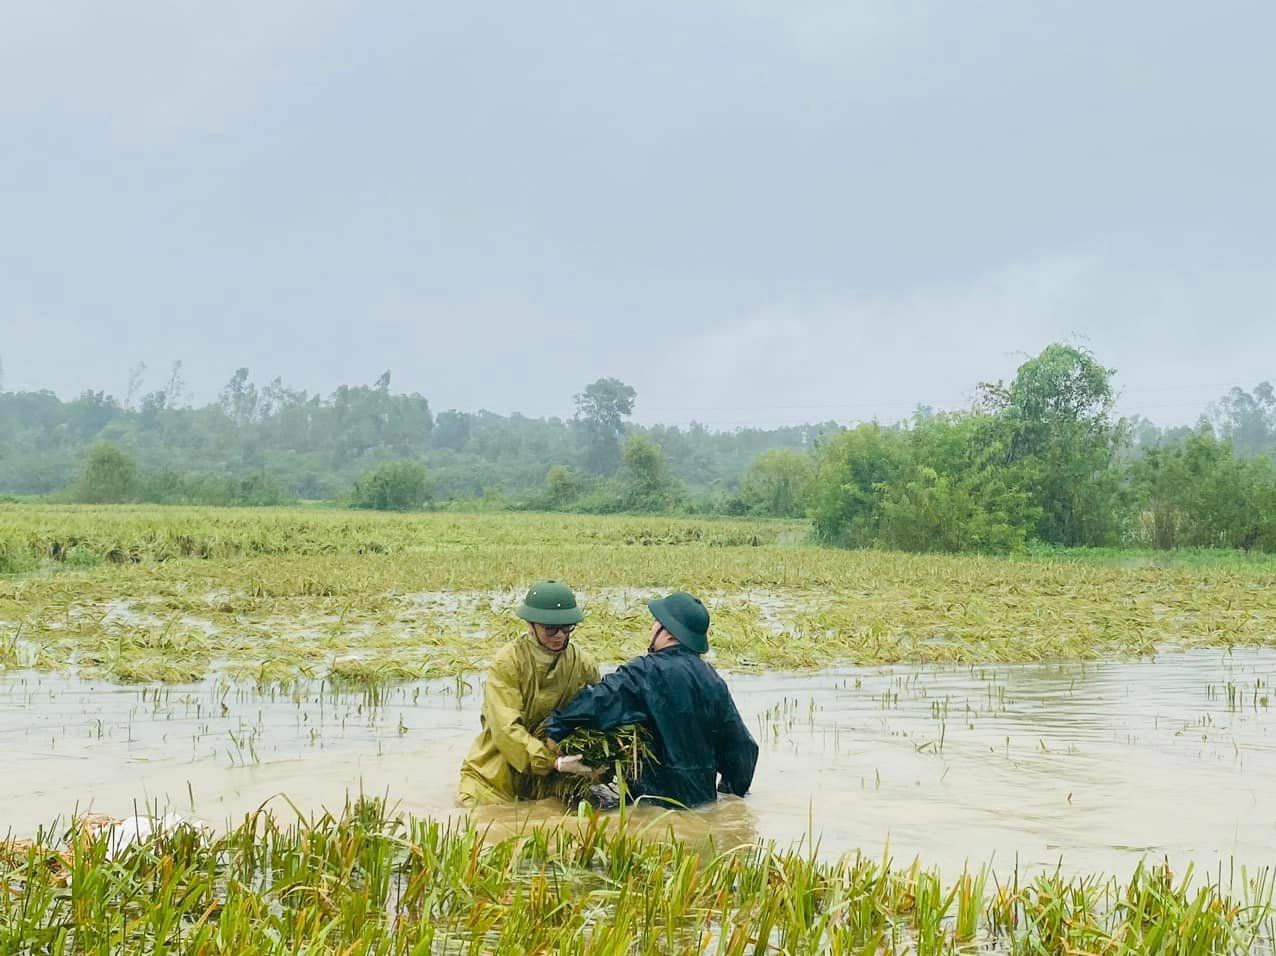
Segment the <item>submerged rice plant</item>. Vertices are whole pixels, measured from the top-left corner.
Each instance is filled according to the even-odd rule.
[[[603,732],[585,728],[579,729],[559,743],[559,751],[564,754],[581,756],[585,764],[598,770],[603,781],[617,780],[629,785],[639,779],[644,767],[655,759],[651,746],[651,734],[643,725],[627,725],[608,732]],[[556,781],[554,794],[570,807],[584,799],[591,785],[597,781],[588,777],[565,777]]]
[[[351,953],[399,954],[440,952],[610,954],[685,953],[948,953],[970,946],[1010,953],[1242,953],[1270,950],[1273,940],[1272,879],[1267,871],[1221,885],[1157,867],[1139,867],[1128,881],[1043,875],[1020,889],[1016,883],[985,899],[985,875],[965,873],[952,885],[916,863],[906,871],[857,855],[834,861],[772,845],[700,846],[636,835],[621,818],[588,815],[579,831],[535,829],[492,843],[471,823],[396,817],[378,800],[360,800],[338,814],[284,822],[259,811],[215,839],[182,827],[111,856],[110,830],[75,825],[63,841],[42,833],[34,842],[0,844],[0,952]]]
[[[530,582],[552,575],[574,585],[590,616],[573,637],[602,663],[620,662],[646,648],[645,599],[682,587],[705,598],[713,610],[714,663],[738,670],[819,668],[835,664],[1004,662],[1147,655],[1164,648],[1276,644],[1276,562],[1163,567],[833,550],[804,544],[805,526],[791,522],[516,514],[353,515],[342,511],[43,506],[0,506],[0,642],[12,643],[19,630],[33,666],[129,681],[181,681],[216,672],[265,680],[308,674],[365,684],[478,671],[521,626],[511,612]]]

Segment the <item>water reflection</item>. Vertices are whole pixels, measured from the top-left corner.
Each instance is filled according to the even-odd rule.
[[[653,838],[673,837],[708,851],[721,852],[762,842],[763,838],[758,819],[747,801],[733,796],[722,797],[716,805],[685,811],[667,809],[641,803],[626,810],[626,826],[629,832]],[[575,830],[585,822],[576,812],[566,810],[558,800],[549,799],[501,806],[482,806],[473,811],[473,819],[495,839],[518,835],[536,826],[549,825]]]

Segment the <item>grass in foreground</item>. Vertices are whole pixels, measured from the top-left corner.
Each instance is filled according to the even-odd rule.
[[[859,856],[823,863],[813,854],[766,845],[696,847],[633,833],[624,818],[585,815],[577,832],[540,829],[490,844],[473,825],[391,817],[376,799],[346,808],[342,815],[284,825],[265,813],[248,817],[234,832],[208,842],[184,828],[109,860],[109,838],[75,827],[65,850],[43,839],[31,844],[0,844],[0,951],[55,953],[532,953],[590,954],[719,953],[950,953],[977,946],[1013,953],[1244,953],[1272,946],[1273,915],[1271,874],[1241,875],[1228,886],[1141,865],[1127,882],[1042,876],[1027,884],[1000,883],[984,869],[949,882],[915,863],[905,870]]]
[[[1004,662],[1142,655],[1167,648],[1276,644],[1276,563],[1125,567],[1088,561],[1004,559],[839,551],[806,546],[800,523],[548,515],[389,515],[297,510],[44,507],[0,505],[0,552],[37,564],[43,571],[0,578],[0,665],[69,669],[126,681],[193,680],[215,669],[270,680],[299,673],[360,683],[478,670],[521,626],[511,613],[522,591],[537,578],[559,577],[583,592],[591,616],[576,638],[604,662],[622,661],[646,647],[644,599],[680,587],[702,594],[713,603],[715,662],[729,668],[804,669],[843,663]]]

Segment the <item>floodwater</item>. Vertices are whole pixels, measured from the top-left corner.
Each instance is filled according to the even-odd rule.
[[[1269,694],[1276,671],[1276,651],[1166,653],[1154,660],[998,666],[857,668],[801,675],[726,675],[762,750],[751,796],[690,813],[638,811],[639,825],[725,846],[767,838],[786,845],[814,837],[825,856],[857,850],[876,856],[887,846],[898,864],[920,858],[947,871],[991,861],[998,872],[1062,866],[1064,871],[1128,874],[1141,856],[1210,870],[1269,865],[1276,861],[1276,716]],[[307,682],[272,693],[214,679],[189,686],[124,686],[24,671],[0,672],[0,828],[23,836],[77,809],[124,816],[145,805],[195,816],[221,827],[265,804],[282,814],[340,808],[347,794],[384,795],[406,812],[452,814],[458,767],[477,727],[479,680],[404,684],[375,695]],[[533,821],[563,820],[562,807],[546,802],[480,811],[499,834]]]

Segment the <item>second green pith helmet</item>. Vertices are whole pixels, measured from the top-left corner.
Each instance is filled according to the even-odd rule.
[[[527,593],[522,603],[516,610],[517,617],[529,622],[550,626],[564,626],[577,624],[583,620],[585,615],[578,605],[573,591],[564,584],[551,580],[534,585]]]
[[[676,592],[664,598],[648,601],[648,607],[654,618],[684,646],[698,655],[708,652],[708,634],[710,623],[709,612],[700,600],[684,592]]]

